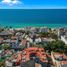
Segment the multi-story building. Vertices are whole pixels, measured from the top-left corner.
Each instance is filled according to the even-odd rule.
[[[61,40],[66,44],[67,44],[67,36],[61,36]]]

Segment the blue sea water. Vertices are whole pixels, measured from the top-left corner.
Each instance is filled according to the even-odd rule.
[[[28,26],[42,26],[55,27],[63,27],[61,26],[65,27],[63,26],[67,27],[67,9],[0,9],[0,26],[11,26],[16,28]]]

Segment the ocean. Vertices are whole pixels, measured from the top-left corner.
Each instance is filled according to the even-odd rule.
[[[29,26],[41,26],[54,27],[67,27],[67,9],[0,9],[0,26],[11,26],[15,28],[19,28]]]

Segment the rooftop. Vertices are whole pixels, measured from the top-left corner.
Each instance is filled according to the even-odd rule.
[[[0,34],[1,35],[8,35],[13,34],[11,32],[7,31],[2,31]]]
[[[66,55],[62,53],[55,53],[57,52],[53,53],[53,55],[56,61],[57,59],[61,64],[62,65],[66,65],[67,63],[67,55]]]

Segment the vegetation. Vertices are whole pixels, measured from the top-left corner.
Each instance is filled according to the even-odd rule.
[[[39,33],[39,36],[44,37],[50,37],[48,35],[50,34],[48,33],[41,33],[43,32]]]
[[[5,63],[3,59],[0,58],[0,67],[5,67]]]
[[[57,40],[58,38],[58,36],[56,34],[52,33],[50,33],[50,37]]]
[[[61,52],[64,53],[62,52],[67,51],[67,49],[65,49],[66,47],[65,48],[65,43],[59,40],[54,41],[50,42],[45,46],[43,47],[47,49],[46,50],[50,51],[49,52],[53,51],[57,52]]]
[[[25,34],[28,35],[29,35],[30,31],[25,31]]]
[[[20,45],[20,49],[23,50],[25,47],[26,46]]]
[[[65,45],[64,48],[64,53],[67,54],[67,45]]]
[[[38,47],[41,47],[43,48],[50,53],[51,51],[54,51],[54,52],[61,52],[61,53],[66,53],[67,52],[67,47],[64,42],[62,42],[61,40],[56,40],[56,41],[53,41],[48,43],[43,43],[43,42],[42,43],[38,43],[36,46]],[[35,46],[35,45],[34,46]]]
[[[9,44],[3,44],[2,47],[2,49],[10,49],[10,48]]]
[[[57,35],[53,33],[47,33],[49,32],[41,33],[43,32],[39,33],[39,36],[42,37],[50,37],[57,40],[58,38],[58,36]]]

